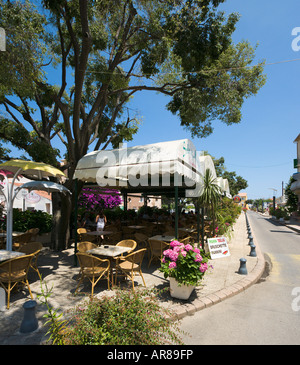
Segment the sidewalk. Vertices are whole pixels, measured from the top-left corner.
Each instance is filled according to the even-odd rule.
[[[270,220],[276,224],[277,223],[286,226],[286,227],[291,229],[295,231],[296,232],[300,233],[300,221],[295,219],[292,219],[290,222],[286,223],[285,221],[281,221],[273,218],[271,216],[267,216]]]
[[[160,298],[161,305],[172,309],[174,313],[174,319],[180,319],[187,315],[191,315],[197,311],[217,303],[246,289],[259,280],[264,271],[265,261],[255,237],[253,236],[257,257],[249,257],[250,247],[248,243],[245,215],[242,213],[235,224],[232,236],[228,243],[231,256],[209,261],[214,268],[205,275],[202,285],[196,288],[187,302],[173,299],[168,292]],[[73,248],[60,252],[53,252],[45,248],[42,252],[38,261],[41,274],[48,287],[53,288],[49,301],[53,308],[65,312],[73,308],[85,298],[84,292],[90,292],[90,286],[87,282],[80,295],[73,296],[76,287],[79,268],[74,266]],[[45,335],[47,331],[43,324],[47,320],[42,316],[46,313],[46,309],[36,297],[36,293],[41,293],[40,283],[36,273],[30,272],[29,281],[34,298],[37,302],[36,314],[39,324],[38,330],[28,334],[23,334],[19,332],[24,313],[23,304],[30,298],[27,290],[13,294],[9,310],[0,311],[0,345],[15,345],[44,344],[46,339]],[[151,264],[150,269],[146,258],[143,267],[143,273],[147,287],[168,288],[170,283],[163,278],[163,274],[158,269],[158,264]],[[113,292],[107,290],[105,283],[98,283],[95,289],[95,295],[99,296]],[[248,275],[239,275],[240,258],[246,258]],[[142,285],[141,277],[136,277],[137,284]]]

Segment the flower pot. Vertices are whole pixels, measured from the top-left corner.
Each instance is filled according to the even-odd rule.
[[[170,282],[170,295],[174,298],[187,300],[190,296],[195,287],[196,286],[190,285],[185,285],[183,284],[179,286],[177,280],[171,277],[169,278]]]

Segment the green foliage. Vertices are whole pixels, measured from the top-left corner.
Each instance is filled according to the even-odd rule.
[[[218,186],[216,178],[214,178],[210,170],[206,169],[204,174],[203,181],[203,189],[201,194],[199,198],[198,199],[198,204],[203,207],[210,209],[210,214],[212,218],[213,222],[213,232],[215,229],[215,213],[216,207],[221,198],[222,194],[221,188]]]
[[[191,132],[192,136],[206,137],[213,131],[211,122],[218,119],[229,125],[240,122],[242,105],[245,99],[256,94],[265,82],[262,63],[254,67],[250,67],[255,57],[254,50],[247,41],[233,45],[232,38],[239,16],[234,13],[227,16],[217,8],[225,0],[146,0],[140,1],[126,0],[112,1],[44,0],[35,7],[31,1],[0,0],[0,24],[7,32],[7,52],[0,52],[0,103],[1,107],[0,124],[0,139],[27,153],[34,161],[41,161],[56,166],[63,152],[68,170],[69,186],[72,190],[72,179],[77,163],[92,147],[96,150],[105,149],[110,145],[116,148],[121,141],[130,141],[137,132],[140,121],[136,112],[126,106],[137,92],[154,91],[167,95],[172,99],[166,107],[173,113],[179,115],[181,124]],[[57,78],[47,72],[54,67],[57,71]],[[57,138],[64,147],[61,152],[57,148]],[[66,225],[57,223],[64,231],[60,235],[66,235]]]
[[[229,187],[230,193],[232,196],[237,195],[239,191],[246,189],[248,187],[248,183],[245,179],[240,176],[237,175],[236,172],[229,172],[224,165],[225,161],[224,157],[220,157],[219,159],[214,158],[216,157],[211,156],[213,160],[217,176],[228,180]],[[204,155],[208,155],[208,151],[204,151]]]
[[[240,176],[235,173],[237,172],[232,172],[224,171],[224,172],[222,175],[223,178],[228,180],[228,183],[230,188],[230,192],[232,196],[236,195],[240,192],[239,191],[246,189],[248,187],[248,183],[245,179]]]
[[[40,228],[39,234],[50,232],[52,228],[52,215],[42,211],[31,210],[27,210],[23,212],[16,208],[13,208],[13,231],[24,232],[32,228]],[[3,228],[6,229],[6,220],[4,220],[2,224]]]
[[[36,82],[41,81],[44,75],[41,65],[45,59],[46,55],[46,48],[44,47],[46,18],[37,11],[29,0],[13,2],[0,0],[0,27],[4,28],[6,33],[6,52],[0,52],[0,101],[2,101],[4,96],[18,94],[25,98],[27,97],[32,98],[36,89]]]
[[[230,232],[234,224],[241,213],[241,207],[233,202],[232,200],[225,197],[224,196],[216,208],[216,221],[217,219],[215,231],[216,235],[221,236],[225,235],[226,236],[230,237]]]
[[[144,206],[141,206],[138,210],[138,216],[142,216],[141,217],[145,214],[149,216],[150,217],[152,217],[155,211],[155,207],[153,207],[142,205]]]
[[[294,176],[291,176],[289,182],[286,186],[285,192],[285,196],[287,200],[286,205],[287,208],[290,213],[292,212],[296,212],[298,209],[298,197],[291,189],[291,184],[295,181],[293,177]]]
[[[53,287],[49,289],[46,282],[42,280],[42,276],[38,273],[40,278],[41,294],[38,294],[37,297],[41,303],[41,304],[45,305],[47,309],[47,313],[42,317],[48,318],[44,325],[49,327],[47,334],[49,337],[48,341],[55,345],[64,345],[64,332],[68,321],[62,319],[63,313],[58,313],[58,310],[54,310],[50,305],[48,300],[52,293]]]
[[[171,313],[166,309],[160,306],[157,300],[158,293],[155,289],[150,290],[136,288],[134,291],[116,289],[115,295],[104,296],[100,298],[93,298],[85,305],[75,308],[74,313],[65,332],[63,340],[65,345],[153,345],[182,344],[181,340],[176,332],[179,331],[177,324],[166,319],[166,316]]]
[[[270,215],[274,216],[278,219],[282,218],[287,219],[289,218],[289,214],[287,209],[284,207],[277,207],[274,211],[274,209],[272,206],[269,211]]]
[[[181,125],[191,132],[192,136],[201,138],[209,136],[213,131],[212,121],[219,120],[228,125],[240,122],[242,117],[241,110],[244,100],[251,96],[256,94],[266,81],[263,75],[263,64],[253,67],[249,67],[254,58],[254,50],[248,42],[242,42],[236,45],[222,46],[218,48],[223,50],[219,55],[217,59],[211,59],[210,52],[215,52],[211,45],[207,45],[205,62],[193,73],[189,73],[186,77],[191,83],[192,87],[181,90],[175,93],[172,100],[167,105],[168,110],[180,117]],[[200,33],[194,37],[201,37],[201,31]],[[189,56],[191,52],[185,52]]]

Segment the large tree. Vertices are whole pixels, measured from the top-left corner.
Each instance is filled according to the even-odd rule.
[[[236,195],[242,190],[246,189],[248,186],[248,182],[234,171],[229,171],[226,169],[224,156],[219,158],[219,159],[214,158],[216,157],[211,156],[213,160],[217,176],[228,180],[229,187],[230,191],[230,193],[232,196]],[[208,155],[208,151],[204,151],[204,155]]]
[[[27,153],[32,159],[58,166],[62,157],[66,163],[61,167],[68,170],[67,187],[73,191],[73,176],[78,160],[91,149],[104,149],[109,145],[117,146],[122,140],[130,140],[138,128],[137,119],[127,104],[137,92],[156,91],[169,96],[168,109],[179,116],[180,124],[190,130],[192,136],[204,137],[212,132],[212,120],[219,119],[227,124],[238,123],[241,119],[241,107],[245,98],[255,94],[264,83],[263,63],[249,68],[254,58],[254,50],[247,41],[233,45],[231,37],[238,20],[238,14],[225,15],[217,9],[224,0],[44,0],[38,9],[29,1],[0,1],[0,26],[6,30],[6,52],[0,52],[0,99],[1,111],[0,138]],[[53,248],[64,249],[68,236],[68,220],[71,210],[71,201],[56,202],[55,197]],[[57,138],[65,147],[65,156],[57,146]],[[55,66],[56,74],[50,72]]]

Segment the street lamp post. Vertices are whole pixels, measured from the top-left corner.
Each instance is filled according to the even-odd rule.
[[[268,189],[273,190],[273,208],[275,212],[275,195],[277,191],[277,189],[271,188]]]

